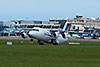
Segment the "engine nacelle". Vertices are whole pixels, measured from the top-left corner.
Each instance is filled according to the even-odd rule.
[[[65,38],[66,37],[64,33],[62,33],[62,37]]]
[[[59,32],[55,32],[56,37],[60,36],[59,35]]]
[[[27,38],[29,36],[25,33],[22,33],[22,38]]]
[[[61,34],[63,38],[66,38],[67,37],[67,33],[62,32]]]

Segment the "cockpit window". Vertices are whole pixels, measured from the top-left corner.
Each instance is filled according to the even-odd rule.
[[[32,29],[29,31],[40,31],[37,29]]]

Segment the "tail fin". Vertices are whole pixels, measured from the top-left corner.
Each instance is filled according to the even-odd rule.
[[[70,31],[71,25],[69,22],[66,22],[64,26],[62,31],[63,31],[68,33]]]

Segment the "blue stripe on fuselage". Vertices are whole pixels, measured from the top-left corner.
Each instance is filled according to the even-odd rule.
[[[53,36],[47,33],[44,33],[44,35],[51,37]]]

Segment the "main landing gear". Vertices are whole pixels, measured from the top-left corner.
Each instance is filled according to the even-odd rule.
[[[44,42],[39,40],[38,41],[39,45],[44,45]]]
[[[53,43],[53,45],[58,45],[58,44],[54,38],[53,40],[52,38],[51,43]]]

